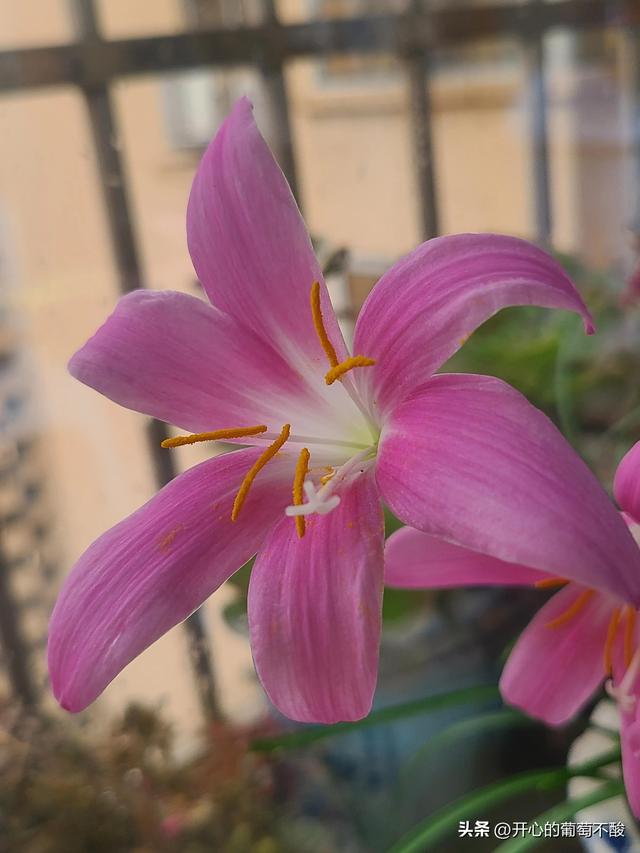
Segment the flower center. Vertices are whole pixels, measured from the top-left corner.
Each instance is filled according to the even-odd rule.
[[[615,606],[611,612],[603,652],[603,662],[604,674],[607,678],[606,689],[626,713],[632,711],[636,701],[633,689],[637,678],[640,673],[640,646],[635,648],[637,610],[631,605]],[[554,629],[564,625],[580,613],[595,594],[594,589],[584,589],[565,611],[546,624],[547,628]],[[623,623],[623,658],[624,674],[618,686],[615,686],[611,677],[614,667],[614,651],[620,627]],[[547,578],[535,584],[539,588],[551,588],[565,585],[567,581],[561,578]]]
[[[293,499],[293,504],[285,509],[285,515],[295,518],[298,534],[301,539],[305,532],[304,517],[313,513],[326,514],[339,505],[341,499],[335,492],[338,487],[344,485],[366,471],[375,457],[375,447],[371,446],[365,449],[354,456],[341,466],[320,478],[320,489],[316,488],[310,479],[303,479],[307,471],[306,465],[309,457],[306,447],[301,453],[294,482]],[[305,450],[307,455],[302,480],[297,478]],[[302,490],[307,498],[306,504],[302,500]]]
[[[294,518],[298,537],[303,538],[306,529],[305,516],[312,513],[327,514],[340,503],[340,497],[335,492],[337,488],[367,469],[375,457],[377,445],[296,435],[291,435],[291,424],[285,424],[279,434],[269,433],[267,425],[261,424],[191,434],[163,440],[161,447],[171,448],[209,441],[227,440],[258,436],[271,442],[246,474],[236,494],[231,514],[231,520],[236,521],[253,482],[261,470],[280,450],[286,442],[338,446],[358,451],[339,467],[324,467],[325,475],[317,477],[320,486],[317,490],[309,474],[310,451],[306,446],[300,451],[295,471],[292,491],[293,504],[285,509],[285,514]],[[340,363],[327,333],[322,314],[320,298],[321,294],[319,282],[313,282],[311,289],[310,299],[313,324],[330,366],[324,378],[327,385],[343,380],[352,369],[375,365],[375,360],[361,355],[351,356]],[[370,425],[370,418],[353,383],[349,382],[344,388]]]

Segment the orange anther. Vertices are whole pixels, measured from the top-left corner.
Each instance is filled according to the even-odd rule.
[[[321,344],[326,354],[332,368],[337,366],[339,363],[335,350],[327,334],[322,315],[320,299],[320,283],[316,281],[312,284],[310,297],[312,316],[315,329]]]
[[[620,620],[621,612],[621,608],[617,607],[613,610],[610,620],[607,632],[607,637],[605,642],[604,655],[604,667],[605,675],[610,675],[612,671],[613,647]]]
[[[303,505],[303,484],[308,471],[308,466],[310,455],[308,448],[303,448],[300,453],[296,467],[293,486],[293,506]],[[295,516],[295,521],[297,533],[299,538],[303,538],[306,528],[304,516]]]
[[[325,381],[327,385],[331,385],[338,379],[354,368],[361,367],[371,366],[375,364],[375,360],[367,357],[358,355],[351,357],[340,363],[332,367],[325,375]]]
[[[575,616],[582,610],[589,600],[594,594],[594,590],[588,589],[582,592],[575,600],[567,610],[554,619],[547,623],[546,627],[554,629],[563,625]]]
[[[160,443],[163,448],[173,448],[185,445],[189,445],[200,442],[210,441],[214,441],[258,435],[267,431],[267,426],[263,425],[256,426],[222,429],[214,431],[192,434],[166,439]]]
[[[290,431],[290,425],[285,423],[279,436],[262,454],[256,461],[244,478],[236,495],[233,506],[231,516],[231,521],[236,521],[239,513],[246,498],[250,488],[258,473],[277,453],[289,437]]]

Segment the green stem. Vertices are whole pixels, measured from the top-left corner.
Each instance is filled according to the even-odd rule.
[[[620,780],[611,781],[578,798],[561,803],[539,815],[528,824],[560,823],[573,817],[577,812],[596,804],[624,794],[624,783]],[[512,839],[497,847],[495,853],[521,853],[525,851],[532,850],[547,839],[530,835],[525,835],[521,837]]]
[[[469,794],[454,803],[444,807],[416,826],[392,847],[390,853],[420,853],[432,849],[433,845],[457,825],[460,820],[467,820],[471,817],[480,813],[484,814],[492,807],[516,795],[532,790],[549,790],[559,787],[572,778],[578,776],[590,776],[600,768],[620,759],[620,748],[615,748],[577,766],[524,772],[508,779],[493,783]]]
[[[401,772],[400,787],[404,787],[411,782],[413,774],[425,765],[425,759],[430,758],[434,752],[450,744],[455,745],[463,738],[473,736],[484,732],[493,731],[519,726],[523,727],[540,726],[538,722],[511,708],[502,708],[455,722],[434,734],[416,751]]]
[[[352,732],[415,715],[437,711],[457,705],[495,700],[500,698],[498,688],[494,685],[482,685],[443,693],[373,711],[365,718],[356,722],[345,722],[327,726],[312,726],[278,736],[253,740],[251,750],[262,752],[269,752],[279,749],[297,748],[330,737],[347,734]]]

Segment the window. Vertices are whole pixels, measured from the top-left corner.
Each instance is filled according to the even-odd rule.
[[[349,81],[360,82],[372,75],[376,83],[385,78],[393,79],[398,63],[390,54],[336,54],[323,60],[321,66],[321,75],[324,81],[328,83]],[[404,11],[407,0],[316,0],[316,16],[322,19],[328,19],[340,17],[352,17],[398,13]]]

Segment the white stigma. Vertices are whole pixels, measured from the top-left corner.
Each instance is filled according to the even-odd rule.
[[[340,497],[337,495],[327,495],[325,491],[326,485],[317,491],[311,481],[307,479],[303,486],[307,502],[301,505],[296,505],[288,506],[285,510],[286,515],[292,517],[309,515],[313,513],[317,513],[323,515],[330,512],[340,504]]]
[[[621,710],[625,713],[631,713],[636,705],[637,698],[632,692],[635,682],[640,671],[640,647],[635,652],[631,662],[621,682],[619,688],[615,686],[612,679],[608,680],[605,686],[607,693],[616,700]]]
[[[376,452],[372,446],[355,455],[335,471],[334,475],[318,491],[310,479],[305,480],[303,487],[306,499],[306,503],[299,505],[291,505],[285,508],[285,514],[290,517],[305,516],[315,513],[322,515],[329,513],[339,505],[340,497],[333,493],[338,485],[342,484],[351,475],[357,473],[358,468],[363,472],[370,464],[373,458],[371,454]]]

